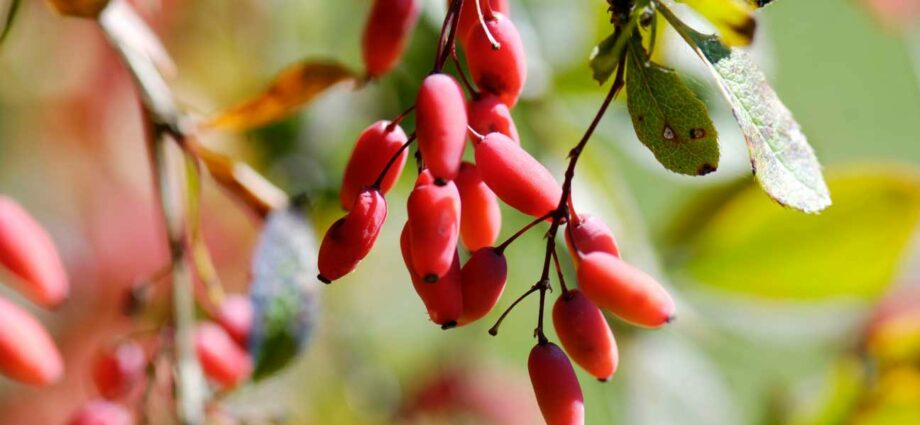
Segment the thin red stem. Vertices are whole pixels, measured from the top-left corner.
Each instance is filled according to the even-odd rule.
[[[389,170],[399,157],[402,153],[416,139],[416,134],[412,133],[407,140],[394,154],[389,160],[375,181],[372,186],[375,189],[379,190],[384,179]]]
[[[390,122],[385,129],[388,133],[389,132],[393,131],[400,123],[406,117],[415,110],[416,105],[413,104],[394,118]]]
[[[526,225],[511,236],[498,246],[496,248],[497,254],[502,254],[505,249],[513,242],[519,237],[536,225],[544,221],[548,218],[550,218],[553,213],[551,212],[535,219]]]

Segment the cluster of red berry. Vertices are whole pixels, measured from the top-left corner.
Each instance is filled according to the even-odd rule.
[[[507,278],[506,248],[520,235],[546,220],[551,223],[542,279],[517,301],[538,290],[541,295],[538,342],[531,352],[529,366],[533,386],[544,417],[549,424],[576,424],[584,422],[583,395],[568,357],[542,334],[543,306],[551,258],[558,270],[562,292],[553,309],[553,322],[564,349],[584,369],[603,382],[616,371],[618,355],[613,335],[600,307],[632,323],[649,327],[659,327],[673,319],[674,304],[660,284],[647,274],[621,260],[612,232],[601,220],[586,214],[578,216],[572,207],[571,185],[575,164],[584,144],[618,88],[614,89],[583,141],[573,150],[565,181],[561,186],[548,169],[522,148],[510,111],[518,101],[526,78],[526,63],[522,41],[503,1],[452,1],[448,7],[432,73],[421,82],[415,105],[392,121],[375,122],[360,135],[344,172],[340,201],[347,214],[328,228],[319,251],[319,279],[327,284],[350,273],[371,250],[387,217],[386,194],[398,179],[408,158],[407,148],[417,139],[419,174],[407,202],[408,218],[399,243],[410,278],[432,321],[446,329],[471,323],[489,314],[503,293]],[[363,39],[364,60],[370,77],[379,77],[396,65],[418,15],[417,0],[375,0]],[[565,238],[577,271],[579,289],[566,289],[555,250],[554,235],[561,224],[566,224]],[[502,243],[496,245],[501,223],[498,200],[536,219]],[[469,72],[478,90],[470,84],[456,57],[454,38],[464,47]],[[416,115],[416,131],[407,137],[398,122],[413,109]],[[450,58],[469,93],[468,101],[462,86],[442,69]],[[473,144],[475,164],[463,161],[467,136]],[[465,264],[460,265],[459,242],[471,253]],[[489,332],[495,334],[504,314]]]
[[[34,302],[48,308],[58,307],[67,297],[69,288],[67,275],[55,245],[45,230],[16,201],[0,195],[0,264],[9,271],[16,288]],[[88,402],[73,415],[70,424],[133,424],[132,412],[123,405],[137,400],[155,357],[150,352],[159,352],[160,343],[167,338],[164,334],[145,341],[138,335],[101,349],[91,370],[92,378],[101,398]],[[252,363],[245,347],[252,323],[252,307],[248,297],[230,294],[213,313],[217,323],[208,322],[200,323],[194,336],[198,358],[207,377],[223,388],[233,387],[244,381],[251,373]],[[32,315],[17,305],[0,297],[0,373],[21,382],[38,386],[50,385],[60,379],[64,371],[61,355],[50,335]]]

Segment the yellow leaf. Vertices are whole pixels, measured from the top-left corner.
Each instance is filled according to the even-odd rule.
[[[722,41],[730,46],[745,46],[751,44],[756,28],[756,22],[751,14],[754,8],[750,5],[740,0],[681,0],[702,15],[717,28],[722,37]]]
[[[227,156],[207,148],[193,141],[186,141],[194,152],[196,157],[202,161],[208,170],[209,174],[224,188],[238,197],[241,201],[250,206],[261,216],[266,216],[269,212],[286,206],[288,202],[287,195],[246,163],[234,160]]]
[[[340,64],[327,62],[300,62],[283,71],[262,94],[226,110],[220,113],[205,123],[205,127],[227,129],[240,131],[260,126],[283,118],[293,113],[295,109],[309,102],[326,89],[342,81],[354,80],[355,76],[352,72]]]
[[[48,0],[57,12],[63,15],[87,18],[96,18],[99,14],[108,4],[110,0]]]

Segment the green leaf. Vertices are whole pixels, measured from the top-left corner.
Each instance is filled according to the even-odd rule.
[[[318,310],[316,279],[316,253],[315,238],[311,227],[297,208],[277,210],[269,214],[254,254],[252,271],[253,277],[250,296],[254,307],[253,329],[249,341],[249,350],[255,361],[253,378],[257,380],[267,377],[285,366],[303,349],[312,331]]]
[[[640,13],[636,10],[626,24],[622,28],[622,30],[618,29],[594,48],[590,56],[590,66],[593,72],[593,78],[601,85],[605,83],[617,68],[619,60],[628,41],[631,37],[637,26]]]
[[[21,4],[21,0],[12,0],[6,14],[2,29],[0,32],[0,43],[3,43],[9,34],[16,17],[17,17]]]
[[[717,169],[719,158],[717,134],[703,102],[685,85],[674,71],[649,61],[640,40],[636,38],[628,46],[627,99],[628,108],[638,139],[651,150],[659,162],[671,171],[689,175],[704,175]]]
[[[839,298],[858,298],[871,299],[881,295],[892,282],[902,257],[920,223],[920,169],[882,165],[874,167],[849,167],[846,173],[829,174],[829,183],[837,201],[835,207],[818,216],[801,214],[774,206],[752,184],[736,193],[714,210],[710,208],[708,219],[700,222],[681,237],[685,244],[677,248],[686,260],[676,268],[697,285],[762,298],[808,300]]]
[[[658,9],[709,67],[732,110],[748,145],[754,171],[758,180],[768,194],[780,204],[807,212],[818,212],[831,205],[831,199],[814,152],[791,113],[768,84],[763,74],[743,50],[728,48],[715,36],[702,34],[684,25],[667,7],[662,6]]]
[[[611,34],[595,47],[590,57],[590,66],[593,72],[593,78],[600,84],[604,84],[616,69],[619,57],[613,53],[616,38],[615,34]]]

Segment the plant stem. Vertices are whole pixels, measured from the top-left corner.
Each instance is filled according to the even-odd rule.
[[[394,154],[389,160],[373,184],[372,187],[379,190],[384,179],[389,170],[399,157],[405,149],[407,149],[410,144],[414,142],[416,138],[416,134],[412,133],[407,140]]]
[[[535,219],[526,225],[511,236],[498,246],[496,248],[496,252],[501,255],[506,248],[520,236],[533,227],[538,224],[544,221],[552,216],[553,212],[551,212]]]

